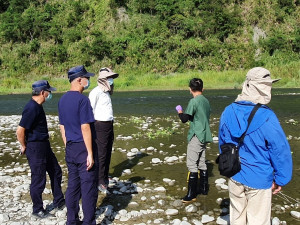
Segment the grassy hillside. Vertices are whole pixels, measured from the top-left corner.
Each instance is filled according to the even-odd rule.
[[[66,72],[72,66],[83,64],[90,70],[97,73],[100,67],[109,66],[122,75],[115,82],[120,90],[150,89],[181,89],[185,87],[189,78],[195,76],[203,77],[207,86],[212,88],[239,87],[248,69],[255,66],[265,66],[277,77],[283,78],[280,85],[287,87],[300,87],[300,4],[298,0],[217,0],[213,1],[207,0],[89,0],[82,1],[70,0],[0,0],[0,65],[1,69],[0,80],[1,84],[0,93],[21,92],[30,90],[30,84],[36,79],[48,79],[62,91],[67,89]]]

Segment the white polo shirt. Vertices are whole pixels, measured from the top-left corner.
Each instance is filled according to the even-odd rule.
[[[111,121],[114,119],[113,116],[113,112],[111,100],[109,92],[104,92],[99,88],[101,87],[97,86],[90,92],[89,97],[93,111],[95,119],[95,120],[100,121]]]

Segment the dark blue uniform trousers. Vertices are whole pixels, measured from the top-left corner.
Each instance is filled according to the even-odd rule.
[[[68,185],[66,193],[67,220],[67,225],[75,225],[79,222],[79,218],[78,214],[79,210],[79,202],[82,197],[82,208],[84,216],[82,224],[87,225],[96,225],[95,217],[96,205],[98,196],[97,183],[97,163],[88,172],[86,162],[87,156],[87,150],[84,142],[74,143],[68,142],[66,148],[66,161],[68,168]]]
[[[54,154],[51,149],[49,141],[43,141],[39,142],[27,142],[26,155],[30,166],[31,172],[31,178],[30,193],[33,204],[33,214],[43,210],[43,205],[42,194],[45,188],[46,182],[46,171],[50,178],[53,197],[53,203],[55,207],[58,206],[61,201],[64,201],[64,196],[61,189],[62,171]]]

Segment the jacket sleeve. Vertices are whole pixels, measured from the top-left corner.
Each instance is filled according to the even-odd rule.
[[[274,113],[269,117],[269,118],[266,124],[267,130],[265,133],[266,142],[269,153],[270,160],[274,170],[274,182],[278,185],[283,186],[287,184],[291,180],[292,176],[292,170],[293,166],[291,152],[290,147],[285,134],[280,124],[278,119]]]

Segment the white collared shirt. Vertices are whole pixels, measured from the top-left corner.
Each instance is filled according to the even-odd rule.
[[[109,92],[104,92],[97,86],[90,92],[89,97],[93,111],[95,119],[95,120],[100,121],[111,121],[114,119],[113,114],[113,112],[111,100]]]

